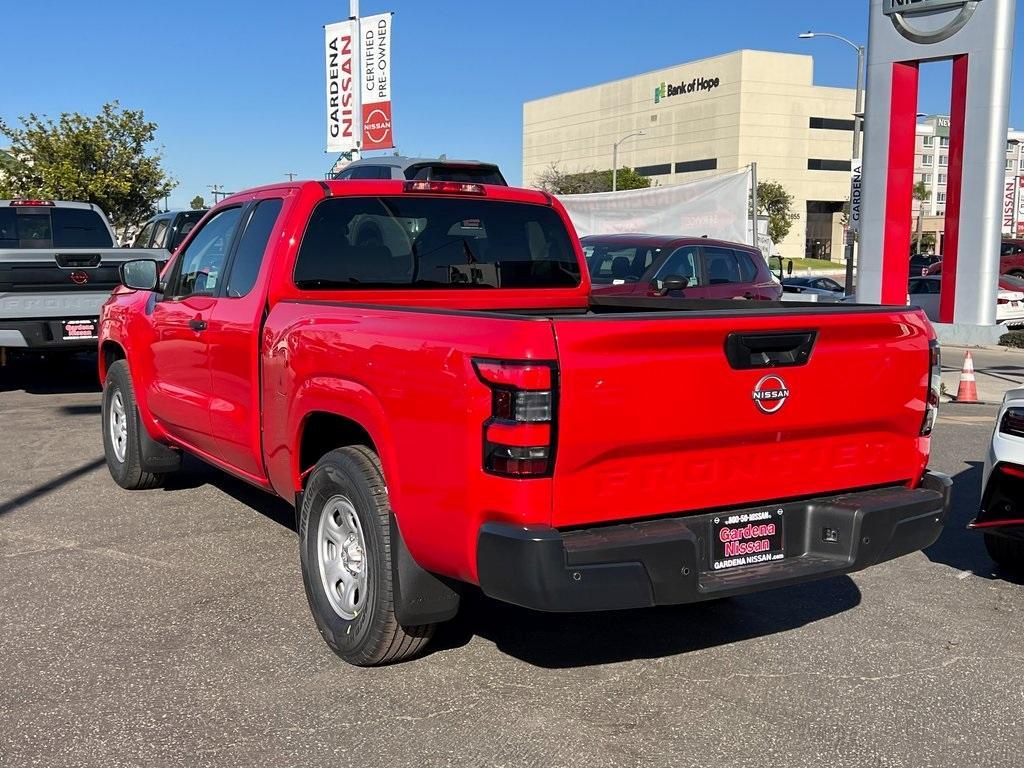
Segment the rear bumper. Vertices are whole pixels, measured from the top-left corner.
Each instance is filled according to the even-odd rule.
[[[98,317],[92,317],[69,317],[58,320],[40,319],[16,320],[0,320],[0,347],[36,349],[84,349],[97,348],[98,338],[64,339],[64,320],[90,320],[98,323]]]
[[[951,480],[944,475],[928,472],[919,489],[894,487],[793,502],[771,507],[785,511],[784,560],[716,571],[711,570],[710,539],[712,520],[722,512],[563,532],[551,528],[488,523],[481,527],[478,543],[478,575],[482,591],[493,598],[541,611],[596,611],[688,603],[769,589],[854,572],[931,545],[940,534],[949,512]],[[822,541],[825,527],[838,532],[837,541]]]

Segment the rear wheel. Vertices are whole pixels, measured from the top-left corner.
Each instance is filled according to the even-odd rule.
[[[161,485],[166,475],[145,471],[142,467],[142,439],[150,439],[147,435],[143,435],[128,367],[126,360],[120,360],[113,363],[108,370],[103,392],[102,405],[102,427],[104,450],[107,466],[114,481],[123,488],[131,490],[151,489]]]
[[[1024,573],[1024,540],[1010,538],[987,533],[984,536],[985,546],[991,558],[1002,567],[1009,571],[1017,573]]]
[[[320,634],[335,653],[350,664],[370,666],[392,663],[411,657],[423,648],[432,636],[434,625],[404,626],[398,622],[394,610],[389,516],[391,510],[378,456],[364,446],[350,446],[331,451],[319,461],[311,474],[303,497],[299,528],[301,568],[308,601]]]

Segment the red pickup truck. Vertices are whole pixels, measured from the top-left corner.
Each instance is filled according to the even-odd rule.
[[[111,475],[125,489],[154,488],[188,452],[294,504],[306,593],[319,630],[332,649],[351,664],[370,665],[403,659],[421,649],[437,623],[453,617],[467,583],[494,598],[544,611],[588,611],[686,603],[746,593],[855,571],[932,544],[947,517],[950,481],[926,470],[939,387],[938,351],[926,316],[914,308],[592,296],[581,246],[559,201],[541,192],[455,181],[348,181],[288,183],[236,194],[209,211],[158,276],[155,262],[136,260],[122,268],[123,285],[103,307],[100,332],[104,448]]]

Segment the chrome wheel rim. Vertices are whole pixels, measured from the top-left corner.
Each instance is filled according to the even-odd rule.
[[[109,430],[113,451],[119,463],[123,463],[125,459],[127,446],[127,416],[122,394],[116,389],[111,399],[109,414]]]
[[[324,506],[319,522],[317,539],[318,565],[323,588],[332,609],[343,619],[352,620],[360,614],[367,599],[369,577],[364,534],[354,506],[348,498],[342,495],[337,495],[330,498]]]

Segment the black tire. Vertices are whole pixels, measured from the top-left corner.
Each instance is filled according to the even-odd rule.
[[[1003,568],[1017,574],[1024,574],[1024,540],[1010,538],[987,533],[983,535],[985,546],[991,558]]]
[[[359,666],[373,666],[394,663],[409,658],[419,652],[431,638],[435,625],[401,626],[394,613],[389,517],[391,510],[379,460],[374,452],[362,446],[350,446],[334,450],[322,457],[311,474],[303,496],[299,527],[301,568],[308,601],[318,629],[328,646],[346,662]],[[337,497],[344,497],[354,509],[365,541],[363,566],[366,570],[367,582],[361,607],[349,620],[332,607],[320,569],[320,521]]]
[[[102,402],[101,427],[106,463],[112,477],[120,487],[130,490],[152,489],[161,486],[166,475],[146,471],[142,468],[141,459],[142,453],[141,444],[143,428],[140,421],[128,366],[126,360],[118,360],[112,364],[108,370],[103,392]],[[125,416],[126,436],[123,459],[118,457],[111,432],[112,405],[116,397],[120,397],[121,406]]]

